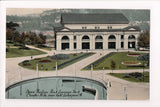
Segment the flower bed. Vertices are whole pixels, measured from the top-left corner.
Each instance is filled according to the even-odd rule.
[[[28,63],[24,63],[23,66],[30,66],[32,64]]]
[[[130,53],[126,55],[128,56],[137,57],[141,55],[142,54],[134,53]]]
[[[51,60],[42,60],[40,61],[38,62],[40,63],[51,63]]]
[[[140,65],[141,63],[140,62],[132,61],[125,61],[120,64],[127,65]]]

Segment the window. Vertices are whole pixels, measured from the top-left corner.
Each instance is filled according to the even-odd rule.
[[[74,36],[74,40],[76,40],[76,36]]]
[[[124,39],[124,35],[121,35],[121,39]]]
[[[77,47],[77,43],[74,43],[74,49],[78,48]]]
[[[87,29],[86,25],[85,27],[82,27],[82,29]]]
[[[112,29],[112,26],[108,26],[108,29]]]
[[[124,48],[124,42],[121,42],[121,48]]]
[[[95,29],[100,29],[100,27],[99,26],[95,26]]]

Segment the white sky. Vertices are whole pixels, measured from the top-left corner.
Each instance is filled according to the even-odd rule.
[[[41,12],[48,10],[52,10],[49,8],[7,8],[6,10],[6,14],[9,15],[20,15],[33,14],[38,14],[43,13]]]

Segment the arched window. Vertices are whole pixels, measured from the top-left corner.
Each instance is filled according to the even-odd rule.
[[[133,35],[131,35],[127,38],[130,39],[135,39],[135,36]]]
[[[68,36],[64,36],[63,35],[62,40],[69,40],[69,37]]]
[[[110,35],[108,39],[116,39],[114,35]]]
[[[89,39],[89,36],[85,35],[81,38],[84,39]]]
[[[101,36],[96,36],[95,40],[96,39],[97,40],[98,39],[99,40],[104,38]]]

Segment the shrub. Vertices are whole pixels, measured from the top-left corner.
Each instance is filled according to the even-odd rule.
[[[51,56],[51,59],[58,60],[64,60],[69,59],[69,55],[65,54],[59,54]]]
[[[30,60],[25,60],[21,63],[25,64],[23,63],[28,63],[29,61]]]

